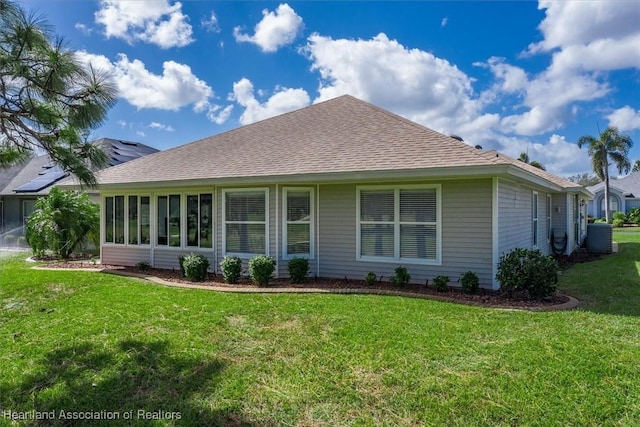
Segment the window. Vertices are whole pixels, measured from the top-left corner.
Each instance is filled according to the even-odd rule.
[[[313,224],[314,212],[313,206],[314,202],[313,193],[313,189],[309,188],[285,188],[283,191],[283,258],[288,259],[295,257],[300,257],[313,258],[314,238],[314,228]]]
[[[137,245],[138,243],[138,196],[128,196],[128,243],[132,245]]]
[[[255,190],[224,190],[224,253],[243,255],[264,254],[268,253],[267,208],[267,198],[268,190]]]
[[[212,248],[213,242],[212,213],[212,194],[202,194],[198,195],[187,195],[187,246],[191,247]]]
[[[610,204],[610,213],[614,212],[619,211],[619,208],[618,197],[614,196],[609,196]],[[604,196],[603,198],[602,196],[601,203],[601,210],[603,217],[604,215],[605,210],[606,212],[605,200]]]
[[[105,197],[104,204],[105,209],[104,234],[104,243],[125,244],[125,232],[127,237],[126,243],[130,245],[145,245],[150,243],[149,206],[149,196],[137,196],[133,195],[127,196],[118,195]],[[125,212],[127,213],[125,222]]]
[[[181,195],[157,196],[157,204],[158,208],[157,213],[158,225],[157,236],[157,246],[181,247],[181,224],[180,205]]]
[[[538,243],[538,193],[533,191],[532,204],[532,243],[533,247],[537,247]]]
[[[546,217],[547,223],[547,242],[550,242],[552,237],[552,199],[551,195],[547,195]]]
[[[358,215],[359,229],[357,245],[359,259],[377,261],[400,261],[412,263],[428,263],[435,264],[440,262],[440,217],[439,186],[409,186],[398,188],[383,188],[363,187],[358,189]]]

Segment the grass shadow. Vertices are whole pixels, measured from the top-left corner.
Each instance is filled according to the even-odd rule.
[[[172,352],[167,341],[146,342],[134,340],[126,340],[119,342],[116,349],[103,348],[87,343],[63,347],[47,354],[33,370],[20,383],[13,383],[7,378],[0,381],[0,408],[5,411],[20,412],[34,411],[41,414],[54,414],[54,420],[27,419],[24,425],[32,426],[101,425],[143,425],[238,426],[251,424],[241,419],[239,408],[211,409],[219,406],[217,402],[206,402],[198,396],[210,395],[219,384],[220,376],[226,365],[217,359],[203,359],[183,353]],[[89,420],[65,419],[60,412],[73,416],[87,418],[89,414],[98,412],[102,418],[109,417],[118,419]]]

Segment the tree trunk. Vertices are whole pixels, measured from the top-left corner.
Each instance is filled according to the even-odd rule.
[[[605,218],[607,223],[610,223],[610,207],[609,184],[608,157],[605,151],[604,158],[605,156],[604,163],[604,168],[605,184],[604,188],[605,206]]]

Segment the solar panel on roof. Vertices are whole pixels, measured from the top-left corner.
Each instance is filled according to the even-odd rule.
[[[41,190],[50,186],[61,179],[68,175],[58,167],[54,167],[45,171],[44,173],[41,172],[38,177],[12,190],[16,193],[20,193],[37,192]]]

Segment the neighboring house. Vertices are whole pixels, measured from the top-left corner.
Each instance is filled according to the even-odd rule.
[[[640,172],[634,172],[622,178],[610,179],[610,213],[618,211],[627,213],[634,208],[640,207]],[[588,215],[595,218],[605,218],[604,181],[588,188],[595,196],[588,204]]]
[[[101,262],[108,264],[133,265],[143,261],[160,268],[178,268],[178,257],[191,252],[205,254],[217,271],[224,255],[237,255],[246,260],[261,253],[277,259],[277,276],[287,276],[287,261],[297,256],[310,259],[311,276],[362,279],[369,271],[388,279],[399,265],[407,266],[414,282],[424,283],[438,275],[448,275],[454,284],[462,273],[471,270],[479,276],[482,286],[496,288],[496,266],[501,255],[517,247],[536,248],[551,254],[552,238],[567,240],[561,251],[570,254],[582,241],[586,228],[585,202],[592,196],[585,188],[494,151],[485,152],[352,97],[343,96],[107,169],[98,174],[102,205],[102,229]]]
[[[70,175],[50,160],[48,156],[39,156],[31,159],[26,163],[2,172],[2,178],[0,178],[0,231],[8,232],[22,227],[28,217],[35,210],[35,203],[39,197],[48,195],[53,185],[60,182]],[[102,138],[91,143],[101,144],[109,159],[109,166],[114,166],[145,155],[157,152],[158,150],[142,144],[106,138]],[[95,202],[100,201],[96,195]]]

